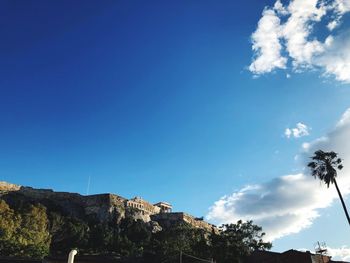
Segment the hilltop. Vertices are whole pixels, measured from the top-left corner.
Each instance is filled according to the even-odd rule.
[[[139,219],[146,223],[148,223],[154,227],[153,231],[157,231],[164,227],[168,227],[182,223],[187,223],[194,227],[209,231],[218,231],[215,226],[206,222],[202,218],[198,218],[183,212],[172,212],[172,205],[166,202],[159,202],[154,205],[138,196],[130,199],[111,193],[107,193],[92,195],[81,195],[77,193],[63,192],[56,192],[51,189],[37,189],[30,187],[17,185],[2,181],[0,184],[0,198],[11,204],[14,199],[22,199],[29,203],[33,203],[38,202],[49,208],[54,207],[59,208],[64,214],[76,217],[81,219],[93,217],[102,223],[114,219],[118,224],[122,218],[129,216],[136,220]]]
[[[254,225],[251,221],[245,222],[239,221],[235,224],[225,225],[221,230],[206,222],[201,218],[196,218],[183,212],[172,212],[172,205],[166,202],[160,202],[153,204],[139,197],[135,197],[130,199],[114,194],[81,195],[77,193],[61,192],[56,192],[50,189],[40,189],[12,184],[0,181],[0,252],[2,256],[11,256],[35,258],[42,258],[46,256],[65,256],[73,248],[79,248],[79,255],[112,255],[116,262],[162,262],[166,259],[170,259],[181,252],[185,254],[208,259],[212,258],[225,262],[234,259],[242,258],[255,249],[269,249],[271,244],[262,240],[264,234],[259,226]]]

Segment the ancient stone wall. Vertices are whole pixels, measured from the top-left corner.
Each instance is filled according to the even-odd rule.
[[[59,192],[54,192],[53,190],[49,189],[35,189],[31,187],[24,187],[22,186],[19,191],[21,193],[27,196],[31,196],[30,197],[39,199],[46,198],[50,198],[54,195],[55,196],[59,196]]]
[[[110,219],[114,219],[118,221],[125,215],[124,203],[126,199],[122,197],[116,195],[110,194],[96,194],[98,195],[82,196],[83,206],[87,215],[96,215],[100,221],[105,221]]]
[[[128,207],[136,209],[142,211],[144,215],[150,215],[160,213],[160,207],[155,206],[139,197],[136,197],[125,201],[125,206]]]
[[[60,192],[55,192],[50,189],[36,189],[29,187],[20,186],[4,182],[0,182],[0,195],[15,194],[23,195],[26,197],[43,202],[52,202],[58,205],[66,212],[72,215],[79,216],[95,216],[99,221],[104,221],[112,219],[118,222],[127,215],[132,217],[136,220],[139,219],[145,222],[156,221],[162,226],[169,227],[184,222],[198,228],[204,229],[208,231],[217,230],[216,227],[202,220],[197,219],[190,215],[182,212],[172,213],[162,213],[161,208],[146,201],[140,198],[127,199],[117,195],[111,194],[101,194],[84,196],[76,193]]]
[[[214,226],[202,220],[199,220],[188,214],[184,213],[183,216],[183,220],[193,226],[197,228],[205,229],[211,231]]]
[[[188,214],[181,212],[174,212],[170,213],[163,213],[152,215],[151,218],[154,222],[155,221],[159,222],[161,226],[168,228],[174,225],[181,223],[187,223],[194,227],[206,230],[211,232],[212,231],[218,232],[218,229],[213,225],[206,222],[202,220],[199,220]]]
[[[110,204],[113,205],[123,205],[124,207],[124,203],[127,199],[123,197],[113,194],[109,194]]]

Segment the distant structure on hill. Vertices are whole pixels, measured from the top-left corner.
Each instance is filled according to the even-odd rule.
[[[155,204],[152,205],[152,204],[144,200],[140,197],[135,197],[129,200],[125,200],[125,203],[126,207],[129,207],[137,209],[146,214],[152,215],[162,213],[170,213],[172,210],[172,205],[168,203],[164,202],[159,202]]]
[[[56,192],[50,189],[35,189],[31,187],[21,186],[5,182],[0,182],[0,199],[11,199],[14,195],[23,196],[28,199],[39,201],[44,204],[49,203],[53,203],[60,206],[67,213],[81,218],[85,216],[94,215],[100,221],[114,220],[119,221],[127,215],[132,216],[135,220],[140,219],[146,222],[155,222],[162,227],[169,227],[176,224],[183,223],[188,223],[194,227],[203,229],[209,231],[219,231],[215,226],[205,221],[201,218],[197,218],[182,212],[172,212],[172,205],[166,202],[159,202],[152,204],[140,197],[136,197],[129,199],[110,193],[104,194],[88,195],[84,196],[76,193],[60,192]]]

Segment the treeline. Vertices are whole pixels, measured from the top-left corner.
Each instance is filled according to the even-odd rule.
[[[170,258],[182,251],[182,252],[202,258],[212,258],[218,262],[237,262],[252,251],[258,249],[263,250],[271,248],[271,243],[264,242],[261,227],[254,225],[251,221],[245,222],[239,221],[235,224],[223,225],[221,231],[217,233],[209,233],[186,224],[181,224],[156,232],[146,223],[140,220],[135,220],[131,217],[126,217],[118,222],[112,219],[108,222],[101,223],[93,217],[85,218],[78,218],[63,214],[57,209],[48,208],[40,204],[29,204],[17,203],[14,207],[10,207],[4,200],[0,200],[0,256],[16,256],[34,258],[42,258],[49,255],[67,254],[72,248],[77,248],[80,254],[113,254],[125,258],[137,259],[143,262],[161,262],[165,259]]]

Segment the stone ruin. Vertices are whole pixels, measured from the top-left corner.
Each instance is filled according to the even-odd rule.
[[[181,212],[172,212],[172,205],[166,202],[160,202],[152,204],[140,197],[136,197],[129,199],[110,193],[105,194],[87,195],[86,196],[75,193],[63,192],[56,192],[50,189],[35,189],[31,187],[26,187],[0,181],[0,198],[9,198],[11,194],[19,194],[31,199],[36,200],[45,201],[49,200],[63,207],[66,211],[75,216],[94,215],[101,221],[105,221],[114,217],[115,220],[119,221],[127,215],[131,215],[135,220],[140,219],[147,223],[155,225],[159,224],[164,227],[169,227],[183,222],[191,225],[194,227],[210,231],[218,231],[215,226],[206,222],[201,218],[196,218],[188,214]]]

